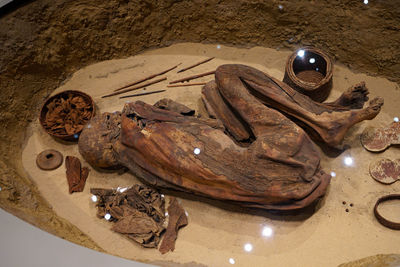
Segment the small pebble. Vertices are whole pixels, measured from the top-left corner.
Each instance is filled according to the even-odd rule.
[[[350,207],[353,207],[353,203],[350,203]]]
[[[349,209],[344,210],[347,212],[349,212]]]
[[[343,201],[342,204],[345,205],[346,203],[346,201]]]

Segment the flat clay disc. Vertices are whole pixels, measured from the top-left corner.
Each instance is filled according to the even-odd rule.
[[[386,184],[391,184],[395,182],[400,179],[400,159],[395,160],[385,159],[381,159],[370,164],[370,175],[377,181]]]
[[[62,165],[63,159],[63,155],[58,151],[51,149],[47,149],[49,150],[45,150],[39,154],[38,155],[36,159],[36,163],[39,168],[43,170],[53,170],[57,168]]]
[[[390,141],[389,139],[382,128],[378,128],[366,127],[360,137],[361,142],[364,148],[369,151],[374,152],[379,152],[384,150],[390,145]]]

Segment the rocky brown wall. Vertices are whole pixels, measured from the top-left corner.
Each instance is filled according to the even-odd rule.
[[[320,0],[288,0],[284,1],[250,0],[144,0],[140,1],[116,0],[103,1],[95,0],[37,0],[30,1],[16,9],[3,10],[0,19],[0,146],[0,206],[51,232],[87,246],[96,248],[95,244],[68,223],[55,215],[48,204],[42,199],[21,168],[21,146],[27,124],[36,117],[40,102],[74,71],[85,65],[108,59],[131,56],[147,48],[153,48],[184,41],[216,43],[241,46],[263,46],[281,49],[286,48],[292,49],[305,45],[312,45],[326,50],[337,60],[356,70],[386,77],[400,83],[400,1],[371,0],[367,6],[361,0],[342,0],[338,1]]]

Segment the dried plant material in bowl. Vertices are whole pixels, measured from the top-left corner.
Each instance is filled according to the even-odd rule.
[[[70,91],[64,91],[49,98],[44,104],[41,110],[40,117],[40,123],[47,133],[54,137],[69,141],[73,140],[77,140],[79,134],[87,123],[94,115],[94,102],[90,96],[82,92],[69,90]]]
[[[296,51],[288,58],[285,69],[285,73],[283,81],[299,92],[308,96],[315,101],[322,102],[328,97],[332,87],[333,64],[328,55],[321,50],[310,47],[306,47]]]

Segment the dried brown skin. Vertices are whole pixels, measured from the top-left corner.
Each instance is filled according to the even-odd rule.
[[[223,65],[218,68],[215,76],[217,85],[221,94],[226,101],[230,102],[236,91],[229,89],[236,86],[245,87],[262,103],[298,120],[316,132],[327,145],[335,147],[341,143],[348,129],[358,122],[373,119],[379,113],[384,100],[378,97],[372,100],[367,108],[354,110],[350,109],[344,111],[343,106],[332,105],[332,103],[326,104],[315,102],[308,97],[299,93],[284,83],[253,68],[242,65]],[[244,109],[242,113],[247,113]]]
[[[221,131],[172,112],[161,110],[154,112],[155,108],[141,102],[137,102],[129,105],[129,109],[133,109],[135,113],[126,114],[130,116],[134,115],[146,121],[146,125],[143,129],[133,120],[124,114],[122,118],[121,146],[118,147],[118,153],[122,164],[129,167],[134,173],[158,186],[182,190],[218,199],[233,201],[240,205],[257,207],[269,209],[292,209],[301,208],[309,204],[324,193],[329,181],[330,177],[321,171],[319,165],[319,156],[313,144],[303,130],[278,112],[260,104],[258,112],[264,109],[279,118],[284,124],[275,122],[275,127],[280,129],[279,135],[268,130],[264,133],[256,132],[256,140],[247,148],[240,147],[230,138]],[[200,155],[194,155],[193,151],[196,147],[201,149]]]
[[[113,231],[120,233],[137,242],[144,247],[157,247],[160,239],[160,235],[164,230],[163,224],[165,219],[164,212],[165,214],[164,200],[158,192],[146,186],[137,184],[123,192],[118,192],[117,190],[92,188],[91,193],[97,196],[98,200],[96,205],[98,209],[97,216],[102,219],[107,212],[111,215],[111,221],[115,222],[112,228]]]
[[[69,187],[69,193],[71,194],[74,192],[82,192],[84,188],[89,172],[89,170],[87,167],[81,168],[81,163],[79,159],[75,157],[71,156],[67,156],[65,162],[66,170],[66,174]]]
[[[170,203],[168,208],[168,212],[169,218],[168,225],[161,244],[159,250],[163,255],[169,251],[174,251],[175,247],[175,242],[177,238],[177,234],[179,229],[187,225],[188,221],[185,211],[179,204],[176,198],[170,198]]]
[[[214,81],[207,83],[202,90],[202,99],[207,111],[210,115],[210,117],[217,118],[220,120],[227,130],[227,132],[233,136],[235,140],[240,141],[250,140],[251,135],[248,131],[245,126],[229,107],[222,98],[217,85]]]
[[[86,124],[86,130],[82,132],[79,138],[79,150],[83,157],[92,165],[102,168],[116,167],[118,164],[117,156],[113,148],[113,144],[118,140],[120,132],[121,112],[116,112],[114,113],[104,113],[93,118],[87,126]],[[97,134],[101,131],[101,135]]]
[[[189,108],[186,106],[174,101],[170,99],[165,98],[158,101],[153,105],[158,108],[163,109],[169,110],[183,115],[194,115],[195,111],[194,110]]]
[[[186,117],[170,111],[158,109],[139,101],[125,106],[122,117],[122,128],[120,142],[116,142],[114,148],[118,155],[121,164],[127,166],[137,175],[154,185],[186,191],[218,199],[233,201],[241,205],[273,209],[294,209],[304,207],[323,195],[329,182],[330,177],[320,170],[318,153],[314,145],[304,131],[276,110],[268,108],[251,95],[241,82],[235,86],[228,86],[225,90],[233,89],[240,97],[237,103],[233,97],[229,99],[231,108],[245,120],[256,140],[246,148],[239,146],[219,129],[211,127],[199,119]],[[200,148],[201,153],[195,156],[193,152],[194,148]],[[218,82],[218,72],[216,76]]]
[[[354,85],[347,89],[338,99],[333,102],[323,104],[339,108],[340,107],[343,107],[343,110],[355,109],[359,109],[363,108],[365,102],[369,100],[369,92],[364,81]],[[337,110],[340,111],[339,109]]]
[[[314,102],[307,97],[298,93],[285,84],[253,68],[242,65],[223,65],[218,68],[215,75],[216,81],[206,85],[203,90],[203,100],[217,119],[214,123],[156,108],[139,101],[125,105],[122,115],[120,140],[112,146],[120,164],[128,167],[138,176],[156,186],[181,190],[217,199],[232,201],[240,205],[270,209],[296,209],[305,207],[324,194],[331,178],[322,171],[319,162],[320,158],[315,146],[304,131],[280,112],[294,117],[317,132],[326,143],[332,146],[339,144],[347,130],[354,124],[364,119],[370,119],[377,115],[382,104],[381,99],[375,99],[367,109],[351,110],[353,102],[349,101],[349,106],[342,105],[343,101],[325,104]],[[356,98],[358,102],[365,102],[365,95],[358,96],[354,87],[339,99]],[[220,121],[231,138],[218,128]],[[90,131],[94,137],[100,133],[97,128]],[[198,147],[201,152],[197,155],[192,152]],[[85,154],[92,153],[89,147]]]

